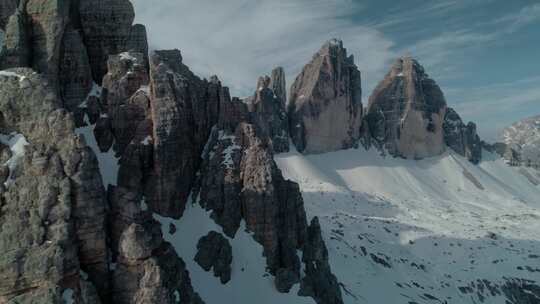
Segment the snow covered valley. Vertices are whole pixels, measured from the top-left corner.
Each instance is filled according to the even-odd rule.
[[[277,155],[276,160],[285,177],[298,182],[302,190],[308,217],[319,216],[330,255],[331,267],[341,283],[345,303],[493,303],[540,303],[538,283],[540,279],[540,188],[531,179],[538,178],[538,172],[531,169],[509,167],[502,159],[484,152],[484,160],[478,167],[452,152],[424,160],[409,160],[380,156],[376,150],[351,149],[326,154],[305,156],[295,152]]]

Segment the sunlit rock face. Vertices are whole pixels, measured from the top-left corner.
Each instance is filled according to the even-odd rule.
[[[322,48],[314,55],[312,61],[306,65],[291,87],[289,102],[289,121],[291,137],[298,151],[306,154],[327,152],[350,148],[355,145],[359,137],[362,117],[361,88],[361,77],[360,72],[354,63],[353,55],[347,57],[347,51],[343,46],[342,41],[334,39],[324,44]]]

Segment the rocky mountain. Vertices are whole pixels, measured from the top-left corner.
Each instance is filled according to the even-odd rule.
[[[342,41],[335,39],[325,43],[322,47],[313,57],[312,61],[308,63],[297,77],[291,88],[288,106],[289,110],[289,123],[291,138],[298,151],[305,153],[321,153],[350,148],[356,145],[359,138],[362,118],[361,85],[361,75],[354,62],[354,56],[348,56]]]
[[[530,117],[514,124],[503,130],[502,135],[502,142],[505,144],[517,154],[514,158],[517,162],[525,166],[531,167],[540,168],[540,116]],[[508,157],[506,158],[510,159],[512,158]]]
[[[540,297],[538,279],[538,193],[537,171],[515,160],[509,167],[494,151],[520,160],[527,143],[488,145],[480,141],[474,123],[465,124],[454,110],[447,108],[443,93],[415,59],[400,58],[372,95],[366,116],[362,110],[360,72],[340,40],[327,41],[293,82],[288,101],[284,68],[277,68],[258,79],[254,95],[244,100],[234,97],[215,75],[205,80],[191,72],[179,50],[157,50],[149,54],[145,26],[135,24],[132,4],[127,0],[0,0],[0,250],[0,304],[67,303],[296,303],[338,304],[343,303],[535,303]],[[522,140],[531,138],[528,127]]]
[[[411,159],[416,159],[439,155],[445,150],[443,124],[447,107],[445,98],[440,88],[425,72],[424,68],[415,60],[409,57],[404,57],[397,60],[385,78],[376,88],[370,98],[366,118],[366,129],[377,144],[383,147],[393,156],[399,156]]]

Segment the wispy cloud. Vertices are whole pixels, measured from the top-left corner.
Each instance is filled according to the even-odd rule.
[[[459,89],[455,89],[447,90],[446,95],[451,98],[448,99],[458,101],[452,106],[462,115],[464,119],[480,122],[479,127],[481,134],[485,137],[491,140],[495,139],[503,128],[514,122],[520,117],[532,116],[540,113],[540,79],[540,75],[532,77],[518,80],[506,83],[497,83],[475,88]],[[510,113],[519,115],[509,115]]]
[[[540,3],[530,5],[526,6],[518,12],[508,14],[498,19],[494,20],[494,24],[501,24],[505,25],[505,31],[508,33],[513,33],[525,26],[529,25],[536,22],[540,22]]]
[[[203,0],[161,0],[159,5],[147,0],[134,0],[139,22],[148,24],[151,46],[155,48],[178,48],[182,50],[186,62],[195,72],[206,77],[215,73],[236,94],[249,94],[254,89],[257,77],[268,72],[274,67],[280,65],[285,67],[288,75],[288,83],[292,82],[294,77],[326,40],[335,37],[343,39],[346,47],[353,53],[364,76],[366,87],[373,87],[375,82],[382,77],[389,61],[397,55],[392,51],[393,43],[377,30],[359,25],[345,16],[362,9],[358,2],[347,0],[231,0],[225,1]]]

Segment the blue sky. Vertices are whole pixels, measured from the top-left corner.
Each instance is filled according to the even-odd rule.
[[[540,1],[524,0],[440,0],[436,1],[404,0],[226,0],[160,0],[158,4],[145,0],[134,0],[138,22],[147,24],[152,48],[178,48],[182,51],[186,64],[204,78],[216,73],[235,95],[248,96],[254,89],[257,77],[280,65],[286,68],[289,85],[303,66],[326,40],[334,37],[342,39],[349,52],[353,54],[363,76],[364,100],[368,98],[373,88],[382,78],[394,60],[401,55],[410,54],[418,59],[442,88],[450,106],[455,107],[465,120],[476,121],[482,137],[490,141],[495,139],[500,129],[524,117],[540,114]]]

